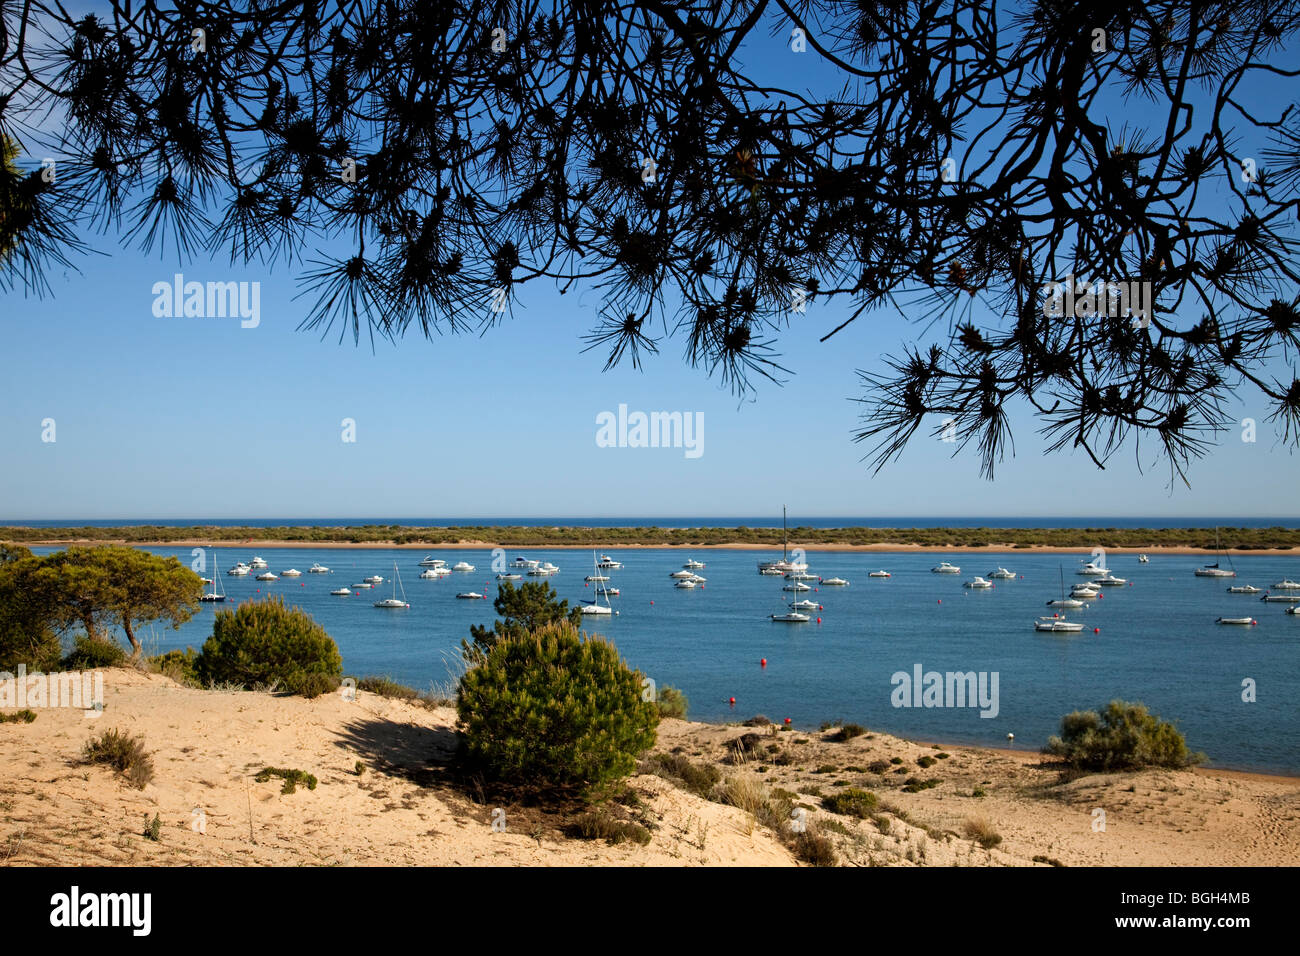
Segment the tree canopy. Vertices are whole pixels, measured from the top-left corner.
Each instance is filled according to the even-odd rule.
[[[674,339],[687,360],[742,393],[784,373],[777,348],[784,334],[832,336],[850,322],[893,309],[923,324],[914,343],[862,374],[863,440],[876,467],[894,458],[934,415],[963,448],[973,441],[989,476],[1010,442],[1009,409],[1023,405],[1039,419],[1050,450],[1079,446],[1101,465],[1131,439],[1149,441],[1178,474],[1230,425],[1233,396],[1252,402],[1290,444],[1300,437],[1300,385],[1293,368],[1300,329],[1295,223],[1300,205],[1300,116],[1296,113],[1294,49],[1300,6],[1283,0],[936,2],[932,0],[611,3],[515,0],[109,2],[102,18],[36,0],[2,7],[0,134],[57,161],[57,170],[5,166],[0,185],[0,283],[40,292],[82,252],[87,229],[114,229],[141,249],[228,253],[233,263],[294,263],[304,288],[303,327],[360,338],[480,330],[500,322],[536,281],[598,287],[603,301],[586,343],[613,364],[639,364]],[[1051,314],[1048,291],[1065,280],[1148,284],[1153,308],[1138,321],[1089,299],[1072,314]]]
[[[547,626],[566,623],[576,629],[582,624],[581,608],[569,608],[567,600],[557,601],[557,594],[548,582],[524,582],[517,590],[511,581],[503,581],[493,607],[503,618],[496,621],[491,628],[477,625],[471,625],[471,642],[462,641],[462,653],[466,660],[472,662],[479,661],[497,642],[507,637],[515,638],[534,633]]]

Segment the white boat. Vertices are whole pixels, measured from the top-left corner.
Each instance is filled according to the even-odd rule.
[[[810,615],[794,610],[779,614],[774,614],[770,615],[772,621],[777,622],[806,623],[811,620]]]
[[[1149,557],[1145,554],[1140,554],[1138,558],[1139,563],[1145,564],[1149,562]]]
[[[617,588],[602,587],[599,591],[607,596],[620,596],[622,592]]]
[[[595,600],[587,604],[579,604],[580,611],[583,615],[604,616],[611,616],[614,612],[608,602],[604,605],[600,605],[601,585],[597,583]],[[608,579],[595,573],[587,577],[588,581],[598,580],[599,583]],[[593,553],[593,573],[599,566],[594,551]]]
[[[991,579],[998,579],[1011,580],[1015,578],[1015,574],[1012,572],[1002,567],[998,567],[997,569],[989,573],[988,576]]]
[[[401,588],[400,575],[396,564],[394,564],[395,579],[394,580],[394,588],[392,597],[374,603],[375,608],[396,609],[403,609],[411,607],[405,598],[404,589],[402,587],[402,595],[400,599],[397,596],[397,589]],[[377,575],[373,577],[381,581],[383,580]]]
[[[806,592],[812,590],[810,586],[801,582],[795,582],[783,586],[782,590],[789,592]]]
[[[362,582],[351,585],[352,589],[357,590],[362,590],[374,588],[372,584],[367,582]]]
[[[1291,606],[1285,609],[1285,613],[1291,615],[1295,615],[1300,616],[1300,604]]]
[[[878,570],[869,573],[867,577],[874,578],[889,578],[893,576],[890,572],[883,570]]]
[[[496,575],[496,580],[517,581],[522,580],[523,576],[516,573],[500,573]]]
[[[790,571],[785,574],[786,579],[790,580],[803,581],[820,580],[818,575],[805,571]]]
[[[278,576],[271,572],[267,571],[256,576],[256,580],[261,581],[273,581],[278,579]]]
[[[438,569],[431,568],[427,568],[419,574],[419,579],[439,579],[446,575],[439,573]]]
[[[1084,627],[1083,623],[1071,622],[1059,617],[1038,617],[1035,622],[1035,630],[1047,632],[1080,632]]]
[[[693,589],[699,586],[693,579],[683,579],[676,582],[674,586],[680,589]]]
[[[946,561],[941,561],[939,565],[931,569],[932,573],[953,574],[960,574],[960,566],[956,566]]]
[[[1046,601],[1046,605],[1050,607],[1075,608],[1080,608],[1085,606],[1083,601],[1073,598],[1064,598]]]
[[[329,594],[339,596],[348,596],[353,593],[348,587],[341,587],[331,591]]]
[[[680,570],[669,573],[669,578],[688,580],[694,578],[696,575],[692,572],[684,570]]]
[[[691,580],[698,584],[703,584],[707,582],[706,578],[698,574],[694,574],[689,580]]]
[[[280,573],[282,577],[297,577],[302,575],[302,572],[296,569],[291,568]]]
[[[540,562],[536,560],[530,560],[521,556],[516,558],[513,564],[514,567],[524,569],[529,569],[538,567]]]
[[[1249,617],[1238,617],[1230,618],[1220,617],[1216,619],[1216,624],[1225,625],[1241,625],[1248,626],[1257,624],[1257,621]]]
[[[837,577],[833,577],[828,579],[823,579],[820,583],[824,586],[848,586],[850,581]]]
[[[250,573],[250,569],[249,566],[241,562],[239,562],[225,573],[230,576],[244,576]]]
[[[693,570],[702,569],[706,567],[706,563],[691,559],[686,562],[683,566],[684,569]]]
[[[802,599],[789,604],[790,608],[797,611],[809,611],[822,609],[820,605],[816,602],[809,599]]]
[[[766,568],[760,568],[759,573],[766,576],[784,576],[785,571],[776,567],[768,567]]]
[[[1066,598],[1064,592],[1063,567],[1060,571],[1061,589],[1061,595],[1059,599],[1046,601],[1046,605],[1050,607],[1075,608],[1085,607],[1084,602],[1073,598]],[[1064,619],[1055,615],[1051,618],[1041,617],[1037,621],[1060,621]],[[1074,630],[1081,629],[1083,625],[1079,624],[1076,629],[1072,627],[1062,628],[1053,628],[1053,630]],[[1046,629],[1038,627],[1039,631]]]
[[[623,567],[622,563],[615,560],[609,556],[602,553],[596,567],[603,569],[619,569]]]
[[[324,573],[330,573],[330,568],[329,568],[318,563],[313,563],[308,572],[313,574]]]
[[[1195,576],[1221,578],[1236,577],[1235,568],[1231,570],[1222,569],[1219,564],[1225,556],[1231,568],[1231,558],[1219,548],[1219,530],[1216,526],[1216,537],[1215,552],[1221,559],[1212,564],[1208,564],[1201,568],[1195,569]]]
[[[1099,586],[1122,586],[1127,584],[1127,579],[1120,578],[1106,572],[1102,577],[1095,579],[1092,583]]]
[[[469,592],[463,592],[455,594],[457,599],[473,599],[471,600],[485,599],[485,595],[473,591]]]
[[[1098,564],[1092,561],[1088,561],[1080,568],[1075,573],[1082,575],[1096,576],[1107,575],[1110,571],[1102,564]]]
[[[994,587],[993,582],[986,579],[980,576],[976,576],[973,580],[964,583],[964,588],[977,589],[986,589]]]
[[[1271,585],[1271,590],[1300,590],[1300,583],[1289,579],[1283,579],[1282,581]]]
[[[460,561],[453,565],[452,570],[458,572],[472,572],[476,570],[476,567],[464,561]]]
[[[1227,587],[1227,593],[1246,594],[1260,593],[1261,589],[1251,585],[1236,585]]]
[[[1101,593],[1100,589],[1087,584],[1080,584],[1073,587],[1070,594],[1070,598],[1081,598],[1085,599],[1098,597]]]
[[[530,576],[549,576],[558,572],[560,568],[548,562],[529,567],[527,574]]]
[[[452,575],[452,570],[443,563],[438,565],[427,566],[420,576],[422,578],[439,578]]]
[[[789,561],[788,544],[788,531],[785,505],[783,507],[783,558],[779,561],[760,562],[757,566],[760,574],[783,574],[793,571],[803,571],[807,569],[806,563]]]
[[[367,583],[372,584],[377,584],[382,583],[384,579],[379,575],[373,575],[362,579]]]
[[[445,566],[445,561],[441,559],[437,559],[429,555],[419,562],[419,566],[424,567],[441,567]]]
[[[214,575],[214,580],[203,579],[205,584],[217,586],[200,597],[200,601],[206,603],[220,603],[226,601],[226,596],[224,592],[224,587],[219,584],[219,575]],[[216,553],[214,548],[213,555],[213,565],[216,566]]]
[[[1260,600],[1265,602],[1274,603],[1300,603],[1300,595],[1284,594],[1275,595],[1266,593]]]
[[[264,568],[268,568],[268,563],[259,556],[254,556],[249,565],[252,569]]]
[[[595,582],[600,583],[607,582],[611,579],[607,576],[598,574],[593,574],[591,575],[587,575],[584,579],[585,582],[591,583]]]

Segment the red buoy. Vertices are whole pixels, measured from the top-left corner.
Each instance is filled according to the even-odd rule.
[[[650,602],[650,603],[653,607],[654,602],[652,599]]]
[[[784,723],[788,725],[791,723],[791,718],[787,717],[785,718],[784,719]]]
[[[734,707],[734,706],[736,702],[736,698],[732,697],[729,700],[730,705]]]
[[[767,662],[766,658],[762,658],[760,661],[760,666],[764,668],[767,666]]]
[[[821,625],[822,621],[821,617],[818,617],[817,619],[817,623]]]
[[[1099,629],[1100,628],[1096,627],[1094,629],[1094,634],[1099,634]]]
[[[942,604],[942,600],[940,598],[937,603],[941,605]]]

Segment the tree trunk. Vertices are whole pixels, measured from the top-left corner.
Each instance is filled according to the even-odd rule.
[[[131,659],[134,662],[139,660],[142,654],[142,646],[134,634],[129,616],[124,616],[122,620],[122,625],[128,639],[132,648]]]

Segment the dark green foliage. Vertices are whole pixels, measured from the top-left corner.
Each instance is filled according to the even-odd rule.
[[[1172,724],[1150,714],[1143,704],[1112,700],[1100,715],[1095,711],[1077,711],[1063,717],[1061,735],[1050,737],[1045,752],[1062,757],[1074,768],[1093,771],[1131,770],[1152,767],[1180,769],[1204,761],[1205,755],[1189,753],[1184,736]]]
[[[926,769],[933,765],[938,761],[935,758],[928,755],[925,755],[917,760],[917,764],[923,769]]]
[[[686,695],[679,689],[670,685],[666,685],[658,688],[656,702],[661,718],[686,719],[688,711],[688,701]]]
[[[386,676],[367,676],[357,681],[357,689],[388,698],[406,701],[429,709],[448,704],[454,704],[454,701],[445,700],[428,693],[422,693],[408,686],[400,684]]]
[[[856,788],[849,788],[822,799],[822,804],[826,809],[838,814],[854,816],[860,818],[867,818],[876,810],[878,799],[874,793]]]
[[[273,776],[283,779],[282,794],[291,794],[295,792],[297,783],[303,783],[310,790],[315,790],[318,782],[315,776],[302,770],[266,767],[254,777],[255,782],[261,783],[268,782]]]
[[[651,755],[649,761],[651,771],[659,775],[680,783],[684,789],[706,799],[711,799],[714,790],[721,780],[721,771],[712,763],[695,764],[683,755],[658,753]]]
[[[889,762],[896,765],[902,764],[904,762],[902,758],[898,757],[892,757]]]
[[[172,650],[149,658],[147,662],[150,670],[164,675],[179,683],[191,686],[197,686],[201,684],[195,669],[197,653],[192,647],[187,647],[184,651]]]
[[[124,775],[132,786],[142,790],[153,778],[154,770],[151,757],[145,752],[143,738],[131,736],[111,728],[86,742],[83,751],[83,757],[88,763],[104,763]]]
[[[905,781],[904,792],[915,793],[938,786],[942,781],[936,778],[924,780],[915,777],[911,777]]]
[[[730,740],[725,744],[726,753],[723,759],[727,762],[732,764],[741,763],[749,759],[761,757],[763,753],[763,745],[764,737],[756,733],[747,733]]]
[[[37,719],[37,715],[34,711],[25,708],[12,714],[0,714],[0,723],[32,723]]]
[[[458,727],[463,735],[466,756],[491,778],[532,786],[600,785],[632,773],[637,755],[653,745],[659,717],[655,703],[643,700],[642,676],[625,665],[612,644],[594,635],[583,639],[572,625],[562,622],[548,625],[534,633],[498,638],[481,662],[462,676],[457,699]]]
[[[124,662],[127,657],[125,650],[116,642],[100,639],[94,639],[81,635],[76,638],[73,650],[63,659],[60,665],[64,670],[92,670],[115,666]]]
[[[801,832],[795,833],[792,840],[794,853],[798,859],[813,866],[835,866],[838,861],[831,840],[809,828]]]
[[[652,838],[648,829],[636,822],[618,819],[605,808],[585,812],[576,819],[574,826],[577,835],[584,839],[604,839],[611,845],[627,842],[632,842],[642,845],[648,844]]]
[[[161,821],[160,817],[157,813],[151,822],[146,814],[145,819],[145,828],[142,835],[146,839],[156,842],[161,842]]]
[[[61,645],[55,626],[57,611],[54,597],[47,588],[39,587],[37,574],[42,566],[42,559],[35,557],[24,547],[0,543],[0,672],[16,673],[19,665],[23,665],[29,673],[58,670],[61,653]]]
[[[557,602],[557,594],[548,582],[525,582],[517,589],[510,580],[500,583],[494,608],[503,618],[496,621],[491,629],[477,625],[471,626],[471,642],[462,641],[462,655],[471,664],[479,662],[497,642],[506,637],[519,637],[548,626],[566,622],[577,630],[582,624],[581,608],[576,607],[569,609],[567,600]]]
[[[1047,864],[1056,867],[1063,867],[1066,865],[1057,859],[1040,854],[1032,856],[1032,861],[1035,862]]]
[[[876,760],[868,765],[868,771],[875,774],[883,774],[890,769],[890,765],[887,761],[881,760]]]
[[[834,734],[832,734],[828,739],[834,742],[845,742],[856,737],[861,736],[866,733],[866,728],[853,723],[843,724]]]
[[[751,727],[760,726],[765,727],[770,725],[771,721],[764,715],[759,714],[747,719],[742,722],[742,726]]]
[[[213,633],[194,662],[195,674],[201,682],[229,682],[246,686],[278,684],[281,689],[308,697],[315,697],[338,686],[342,671],[342,661],[336,643],[311,616],[297,607],[288,608],[278,596],[264,600],[243,602],[235,611],[217,611]]]

